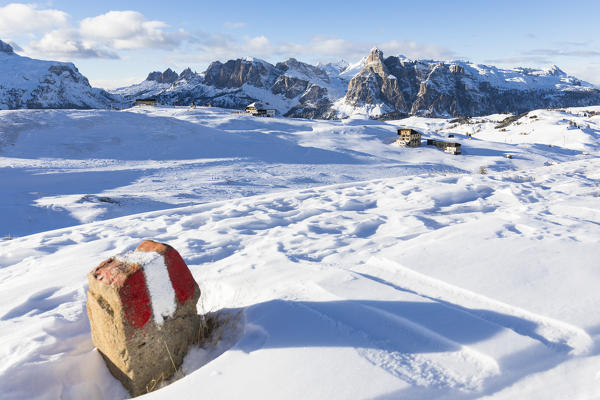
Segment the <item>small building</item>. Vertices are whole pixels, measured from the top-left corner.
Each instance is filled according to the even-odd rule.
[[[147,99],[136,99],[134,105],[136,106],[143,105],[152,106],[156,106],[157,101],[155,100],[157,99],[149,98]]]
[[[448,142],[437,140],[431,139],[427,139],[427,145],[430,145],[435,146],[440,149],[447,153],[453,154],[456,155],[462,154],[461,149],[461,145],[460,143],[452,142]]]
[[[398,138],[396,141],[396,143],[402,146],[413,147],[417,147],[421,145],[421,133],[413,129],[403,128],[398,130]]]
[[[245,108],[246,113],[250,114],[254,116],[267,117],[274,117],[276,113],[276,109],[269,109],[265,107],[262,103],[258,102],[255,102],[250,104]]]

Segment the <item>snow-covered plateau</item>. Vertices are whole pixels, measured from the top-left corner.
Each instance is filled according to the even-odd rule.
[[[91,110],[0,110],[0,398],[5,399],[109,399],[129,397],[93,347],[86,309],[87,273],[106,258],[132,250],[145,238],[168,243],[179,251],[202,289],[198,312],[211,313],[222,323],[202,347],[190,348],[180,378],[141,398],[270,399],[599,399],[600,393],[600,106],[533,111],[514,117],[504,114],[455,120],[418,117],[387,121],[350,118],[339,121],[252,117],[216,107],[138,107],[125,111]],[[412,127],[423,133],[423,146],[409,149],[393,145],[398,127]],[[450,155],[424,143],[426,138],[461,142],[463,155]]]

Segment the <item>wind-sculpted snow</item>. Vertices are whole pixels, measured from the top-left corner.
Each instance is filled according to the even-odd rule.
[[[461,122],[414,117],[400,121],[313,121],[252,118],[216,108],[140,108],[135,112],[81,111],[6,111],[1,113],[0,161],[3,186],[0,206],[2,226],[24,234],[0,239],[0,385],[3,399],[44,398],[120,399],[128,394],[110,374],[92,343],[85,307],[86,274],[102,260],[134,249],[142,240],[152,238],[177,248],[203,291],[198,311],[210,313],[219,326],[201,347],[193,347],[183,363],[184,377],[152,393],[147,398],[238,398],[295,399],[400,398],[435,399],[597,398],[600,309],[597,301],[600,211],[599,108],[531,112],[501,129],[494,129],[506,116],[493,116]],[[411,149],[390,146],[398,126],[412,126],[437,139],[452,134],[466,153],[455,157],[430,147]]]
[[[160,399],[191,393],[208,398],[262,397],[269,398],[358,398],[389,397],[448,398],[499,397],[525,393],[533,387],[546,398],[587,397],[595,394],[597,327],[600,317],[596,302],[598,225],[600,216],[596,211],[599,162],[596,158],[525,170],[498,172],[487,175],[443,174],[392,178],[285,192],[135,215],[3,241],[0,262],[0,331],[2,335],[0,380],[5,398],[58,397],[114,398],[125,395],[121,386],[108,373],[90,341],[85,306],[85,273],[102,259],[131,249],[148,236],[172,244],[182,254],[202,288],[202,311],[218,312],[225,328],[201,348],[192,349],[183,366],[186,377],[150,395]],[[356,228],[367,222],[374,227],[364,232]],[[545,201],[530,202],[532,194]],[[564,386],[559,382],[580,382]]]
[[[0,236],[17,236],[141,212],[298,188],[367,180],[375,178],[431,173],[492,171],[526,168],[583,157],[582,153],[594,153],[598,150],[599,115],[584,116],[598,108],[532,112],[502,130],[494,129],[505,116],[491,116],[461,124],[441,119],[413,118],[389,122],[354,119],[339,121],[314,121],[279,118],[254,118],[218,108],[167,107],[163,108],[137,108],[129,112],[105,111],[8,111],[0,114],[0,180],[12,183],[3,187],[2,192],[6,199],[20,199],[5,202],[0,212]],[[442,139],[452,133],[463,146],[463,156],[453,157],[427,146],[415,149],[407,149],[391,146],[399,126],[411,126],[423,131],[424,137]],[[433,199],[438,204],[461,199],[449,198],[460,193],[439,191]],[[367,232],[376,226],[377,220],[357,227],[357,231]],[[468,192],[460,195],[467,201],[474,195]],[[487,189],[479,188],[483,196]]]

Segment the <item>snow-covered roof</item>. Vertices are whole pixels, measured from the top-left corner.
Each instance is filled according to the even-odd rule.
[[[254,102],[250,104],[246,107],[249,108],[263,109],[265,108],[263,104],[260,102]]]

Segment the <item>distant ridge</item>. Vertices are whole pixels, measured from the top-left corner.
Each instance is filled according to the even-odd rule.
[[[222,62],[214,62],[202,73],[192,72],[189,68],[180,74],[170,70],[153,72],[141,83],[112,91],[128,100],[143,96],[157,97],[163,104],[186,105],[191,103],[241,109],[251,102],[258,101],[268,103],[283,116],[307,118],[342,118],[357,114],[378,118],[396,118],[411,115],[441,117],[486,115],[496,113],[519,113],[541,108],[584,106],[600,104],[600,89],[567,74],[556,66],[546,69],[517,68],[506,69],[460,61],[411,60],[402,56],[385,57],[380,49],[374,48],[358,63],[350,64],[345,62],[311,65],[292,58],[274,65],[262,60],[250,57]]]

